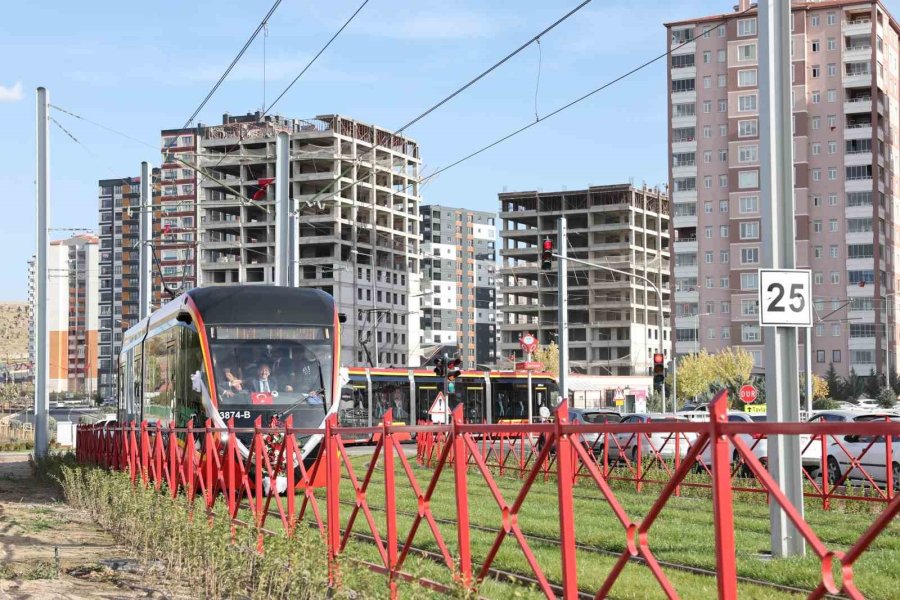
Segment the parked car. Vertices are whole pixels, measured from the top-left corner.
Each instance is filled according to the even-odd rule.
[[[738,434],[739,438],[751,448],[755,457],[765,464],[768,456],[768,449],[766,436],[757,434]],[[766,422],[766,414],[750,414],[738,411],[728,411],[728,422]],[[707,468],[712,468],[712,445],[707,443],[698,457],[698,461],[702,461]],[[738,451],[730,441],[729,443],[729,456],[732,464],[744,462]],[[748,467],[741,468],[741,474],[746,475],[751,474]],[[703,470],[703,466],[698,463],[697,470]]]
[[[571,423],[593,424],[596,423],[616,423],[621,422],[622,414],[614,410],[573,408],[569,410],[569,418]],[[603,445],[603,433],[590,433],[580,434],[580,440],[588,450],[589,452],[598,453],[602,451]],[[542,449],[545,441],[543,434],[538,440],[538,450]],[[555,453],[556,448],[555,446],[550,449],[551,454]],[[552,417],[547,419],[547,422],[552,422]]]
[[[887,466],[887,444],[884,436],[856,435],[829,436],[827,440],[828,451],[827,460],[827,468],[829,483],[836,484],[849,471],[845,480],[866,481],[870,478],[877,483],[886,483],[888,468],[892,469],[893,485],[894,489],[900,491],[900,438],[892,438],[892,465]],[[824,411],[814,416],[810,421],[836,422],[900,421],[900,414],[889,412],[875,412],[862,414],[854,411]]]
[[[609,443],[609,460],[626,460],[635,461],[637,457],[638,439],[640,439],[642,457],[654,456],[658,455],[662,458],[675,458],[676,435],[670,432],[659,432],[639,435],[632,431],[623,431],[614,434]],[[634,424],[652,422],[687,423],[688,419],[674,414],[633,414],[624,416],[621,424]],[[697,433],[680,433],[678,454],[683,457],[687,454],[689,447],[697,440]]]

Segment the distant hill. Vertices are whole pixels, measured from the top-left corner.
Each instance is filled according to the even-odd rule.
[[[28,358],[28,311],[26,302],[0,302],[0,362],[6,362],[8,356],[10,359],[23,358]]]

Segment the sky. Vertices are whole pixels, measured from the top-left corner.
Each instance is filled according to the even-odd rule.
[[[115,0],[47,1],[9,3],[0,22],[0,189],[5,189],[0,247],[0,301],[27,298],[27,261],[35,248],[35,88],[47,87],[52,104],[156,146],[161,129],[182,127],[269,9],[273,0],[158,0],[151,5]],[[578,0],[372,0],[272,111],[298,119],[336,113],[391,129],[397,129],[578,5]],[[405,132],[419,143],[425,173],[440,168],[551,111],[665,51],[664,22],[730,11],[736,0],[594,0],[590,4],[473,87]],[[497,211],[497,194],[502,191],[573,188],[630,181],[655,185],[666,182],[666,63],[662,60],[530,130],[436,177],[422,188],[423,202]],[[284,0],[269,22],[267,37],[260,35],[196,120],[205,124],[219,124],[223,113],[244,114],[272,101],[356,9],[361,0],[336,0],[314,3]],[[51,122],[51,228],[97,228],[97,180],[138,174],[142,159],[159,164],[159,152],[52,109],[51,114],[78,142]],[[899,15],[900,0],[887,0],[888,9]],[[70,233],[56,230],[50,237],[64,238]]]

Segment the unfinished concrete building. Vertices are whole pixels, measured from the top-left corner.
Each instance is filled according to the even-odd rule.
[[[290,196],[298,215],[299,286],[319,288],[335,296],[340,311],[347,315],[342,342],[344,365],[417,366],[419,354],[420,251],[419,244],[419,150],[416,142],[374,126],[333,114],[305,120],[253,114],[237,117],[225,115],[221,126],[200,126],[200,266],[201,285],[274,283],[276,223],[274,185],[266,189],[266,181],[275,177],[275,143],[278,132],[289,133],[291,159]]]
[[[640,279],[602,269],[570,264],[567,271],[569,312],[569,356],[571,369],[576,372],[599,375],[646,374],[651,367],[653,352],[670,354],[669,245],[669,204],[667,196],[657,189],[637,188],[629,184],[590,187],[585,190],[553,192],[516,192],[500,194],[501,246],[500,295],[502,299],[501,356],[521,355],[518,338],[526,332],[536,334],[541,344],[558,341],[558,261],[554,261],[550,272],[540,271],[540,246],[543,239],[550,237],[556,246],[558,217],[567,217],[569,256],[649,278],[662,292],[662,308],[653,288]],[[664,320],[662,331],[659,326],[660,309]]]

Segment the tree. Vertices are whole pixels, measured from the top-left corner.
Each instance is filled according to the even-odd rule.
[[[711,367],[715,383],[720,387],[728,389],[731,394],[736,397],[740,387],[749,381],[754,364],[753,356],[743,348],[727,347],[712,357]]]
[[[704,350],[699,353],[684,356],[679,360],[678,367],[677,387],[674,397],[686,399],[708,392],[711,384],[714,380],[713,375],[713,357]]]
[[[827,380],[817,375],[813,374],[812,377],[812,400],[813,404],[817,400],[829,397],[829,386]],[[801,396],[805,398],[807,386],[806,377],[806,373],[802,373],[799,379]]]
[[[896,403],[897,399],[897,395],[890,387],[884,386],[877,396],[878,406],[885,409],[892,409]]]
[[[843,388],[844,392],[843,395],[845,399],[855,402],[865,391],[865,384],[864,379],[856,374],[855,370],[851,368],[849,377],[844,380]]]
[[[533,360],[542,364],[543,370],[553,375],[557,380],[559,376],[559,350],[558,346],[554,341],[548,344],[538,347],[533,354]]]
[[[841,380],[834,367],[833,363],[830,363],[827,371],[825,375],[825,381],[828,389],[832,397],[838,399],[845,399],[844,392]]]
[[[879,382],[880,377],[876,375],[874,369],[872,369],[868,377],[866,378],[864,386],[864,391],[867,397],[876,399],[881,392],[882,386],[880,380]]]

